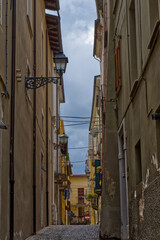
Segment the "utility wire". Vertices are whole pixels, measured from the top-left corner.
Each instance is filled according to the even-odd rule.
[[[87,147],[76,147],[72,148],[67,148],[70,149],[80,149],[89,148]]]
[[[72,126],[83,125],[89,124],[89,121],[88,123],[84,123],[74,124],[64,125],[64,127],[68,126]]]
[[[84,117],[74,116],[56,116],[59,118],[69,118],[82,119],[91,119],[91,117]],[[98,117],[92,117],[93,118],[100,118]]]
[[[84,121],[80,121],[68,120],[62,120],[65,122],[71,122],[82,123],[86,123],[87,122],[88,123],[90,121],[86,121],[82,120]]]
[[[71,162],[71,164],[74,163],[85,163],[85,161],[79,161],[75,162]]]
[[[66,118],[72,118],[85,119],[90,119],[90,117],[84,117],[72,116],[61,116],[59,117]]]

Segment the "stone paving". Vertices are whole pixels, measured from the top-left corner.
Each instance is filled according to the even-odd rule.
[[[46,228],[43,229],[37,233],[37,235],[32,236],[26,239],[27,240],[99,240],[99,225],[80,225],[72,226],[74,225],[69,226],[61,225],[58,226],[56,225],[52,226],[50,226]]]

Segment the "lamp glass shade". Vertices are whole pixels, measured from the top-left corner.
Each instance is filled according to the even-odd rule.
[[[90,171],[86,171],[87,178],[88,177],[90,176]]]
[[[63,145],[68,143],[68,136],[65,134],[61,135],[60,135],[59,139],[60,137],[60,144],[62,144]]]
[[[56,70],[59,74],[60,72],[65,73],[67,64],[68,62],[68,58],[62,53],[64,52],[59,52],[59,54],[55,55],[54,60],[55,65],[56,69]]]
[[[6,125],[0,120],[0,129],[7,129]]]

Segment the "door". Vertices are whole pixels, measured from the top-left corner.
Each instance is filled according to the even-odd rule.
[[[118,137],[119,157],[119,169],[120,187],[120,202],[121,220],[121,235],[122,239],[129,239],[129,227],[128,200],[128,192],[127,173],[127,168],[126,141],[125,129],[125,125],[124,120],[118,134],[119,132]]]
[[[42,153],[41,154],[41,227],[45,226],[44,225],[44,219],[43,221],[44,217],[44,176],[42,175],[44,175],[43,171],[44,157]]]

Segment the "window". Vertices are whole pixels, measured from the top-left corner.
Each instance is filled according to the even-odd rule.
[[[44,112],[42,108],[42,133],[44,133]]]
[[[2,0],[0,0],[0,25],[2,25]]]
[[[32,25],[33,19],[32,15],[33,17],[32,7],[32,2],[34,1],[30,0],[27,0],[27,18],[30,31],[32,34],[32,29],[33,23]]]
[[[118,94],[120,90],[122,85],[121,80],[121,74],[120,59],[120,41],[119,39],[117,46],[115,54],[115,76],[116,74],[115,79],[115,89],[117,94]]]
[[[78,188],[78,204],[84,204],[84,188]]]
[[[151,33],[152,33],[157,20],[159,19],[159,11],[158,0],[149,0],[149,5],[150,21],[150,29]]]
[[[105,31],[104,38],[104,48],[106,48],[108,43],[108,31]]]
[[[136,175],[136,184],[139,184],[142,180],[142,172],[141,157],[141,145],[140,140],[139,140],[135,147],[135,159]]]
[[[136,25],[135,8],[135,4],[134,0],[132,0],[131,3],[129,11],[129,24],[130,28],[129,26],[130,34],[129,33],[130,37],[130,64],[131,74],[131,78],[132,84],[137,78],[137,50],[136,37],[137,39],[136,30]]]

